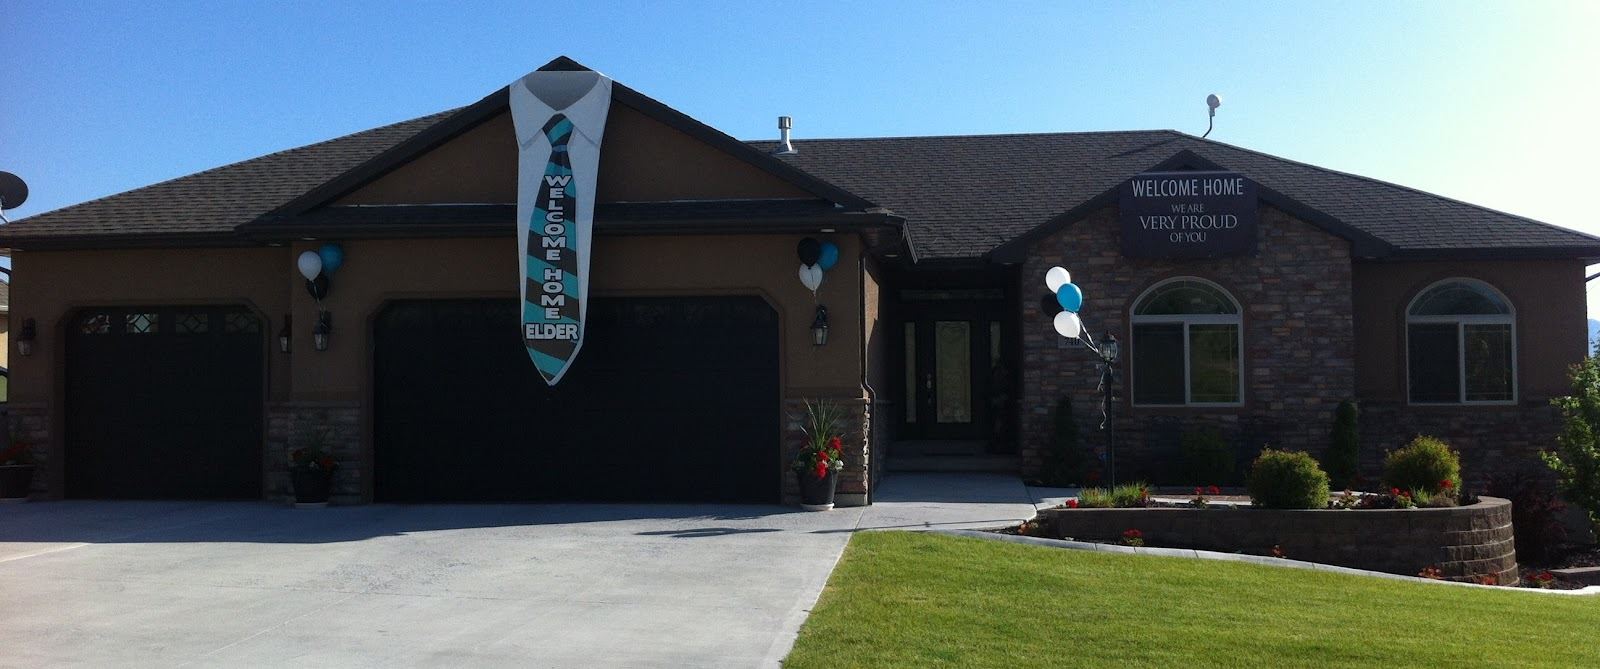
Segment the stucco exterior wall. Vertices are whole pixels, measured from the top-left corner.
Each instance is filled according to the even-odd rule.
[[[278,248],[18,252],[14,262],[19,280],[12,295],[15,318],[35,318],[40,330],[32,357],[13,356],[11,394],[16,415],[49,423],[50,456],[61,452],[64,328],[71,313],[79,307],[128,304],[246,304],[266,321],[267,403],[268,455],[281,459],[288,424],[336,411],[346,429],[339,440],[355,443],[361,461],[341,470],[342,502],[371,498],[371,322],[391,299],[517,298],[518,257],[513,238],[485,239],[365,240],[343,242],[347,261],[334,277],[324,307],[332,314],[333,334],[328,351],[315,352],[310,336],[317,308],[294,267],[295,256],[322,243],[312,240]],[[852,235],[830,236],[842,248],[839,266],[829,273],[815,298],[795,276],[795,235],[598,237],[594,248],[592,296],[756,295],[770,302],[780,319],[781,396],[773,402],[813,397],[861,398],[864,358],[860,240]],[[808,330],[818,302],[830,307],[831,334],[828,346],[814,347]],[[275,340],[285,314],[293,314],[292,354],[278,353]],[[59,495],[61,457],[51,457],[43,486]],[[287,484],[268,461],[267,496]],[[862,471],[860,493],[865,494],[865,456],[851,463]],[[786,435],[787,422],[772,429]]]

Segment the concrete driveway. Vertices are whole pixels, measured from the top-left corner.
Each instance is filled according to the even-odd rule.
[[[1002,524],[1030,516],[1034,506],[1014,477],[896,474],[873,507],[805,514],[786,507],[715,505],[381,505],[301,510],[263,503],[55,502],[0,506],[0,666],[517,666],[521,667],[670,666],[721,667],[777,666],[854,530],[870,528],[965,527]]]

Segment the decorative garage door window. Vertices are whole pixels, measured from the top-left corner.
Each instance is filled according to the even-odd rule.
[[[1408,307],[1406,328],[1407,346],[1408,393],[1411,403],[1486,404],[1512,404],[1516,397],[1515,315],[1509,301],[1490,285],[1471,279],[1449,279],[1432,285],[1419,293]]]
[[[1132,329],[1131,356],[1132,396],[1135,404],[1153,406],[1235,406],[1242,402],[1242,319],[1239,304],[1224,290],[1215,284],[1198,278],[1185,277],[1167,280],[1147,290],[1136,302],[1131,317]]]

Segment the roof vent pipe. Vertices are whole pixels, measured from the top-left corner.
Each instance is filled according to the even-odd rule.
[[[778,128],[780,131],[780,144],[771,152],[775,155],[790,155],[798,153],[791,142],[790,133],[792,126],[792,119],[788,116],[778,116]]]

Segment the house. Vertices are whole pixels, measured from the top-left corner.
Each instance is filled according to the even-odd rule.
[[[868,504],[877,478],[908,444],[1012,455],[1024,477],[1041,469],[1058,399],[1071,396],[1086,445],[1103,452],[1096,357],[1053,330],[1043,277],[1052,266],[1068,267],[1084,296],[1078,313],[1087,332],[1122,343],[1112,415],[1119,476],[1179,480],[1181,435],[1211,425],[1244,455],[1264,444],[1321,452],[1338,402],[1360,399],[1369,470],[1385,448],[1417,432],[1441,435],[1462,450],[1470,477],[1527,464],[1557,429],[1547,398],[1565,391],[1565,368],[1585,355],[1584,265],[1600,257],[1600,239],[1506,213],[1171,131],[798,140],[789,154],[770,141],[740,142],[618,82],[613,86],[597,177],[591,286],[583,346],[559,384],[546,384],[519,340],[518,149],[506,88],[458,109],[300,147],[23,219],[0,230],[0,244],[15,249],[15,311],[36,328],[30,356],[13,355],[11,415],[45,464],[35,486],[44,497],[277,498],[287,494],[286,452],[305,439],[325,439],[341,458],[336,501],[627,500],[780,502],[797,495],[787,462],[800,444],[798,413],[806,400],[828,399],[848,409],[840,503]],[[834,243],[840,257],[813,294],[797,277],[796,245],[806,238]],[[345,258],[318,300],[296,268],[297,256],[336,242]],[[561,57],[540,69],[581,72],[583,66]],[[1161,201],[1202,192],[1201,204]]]

